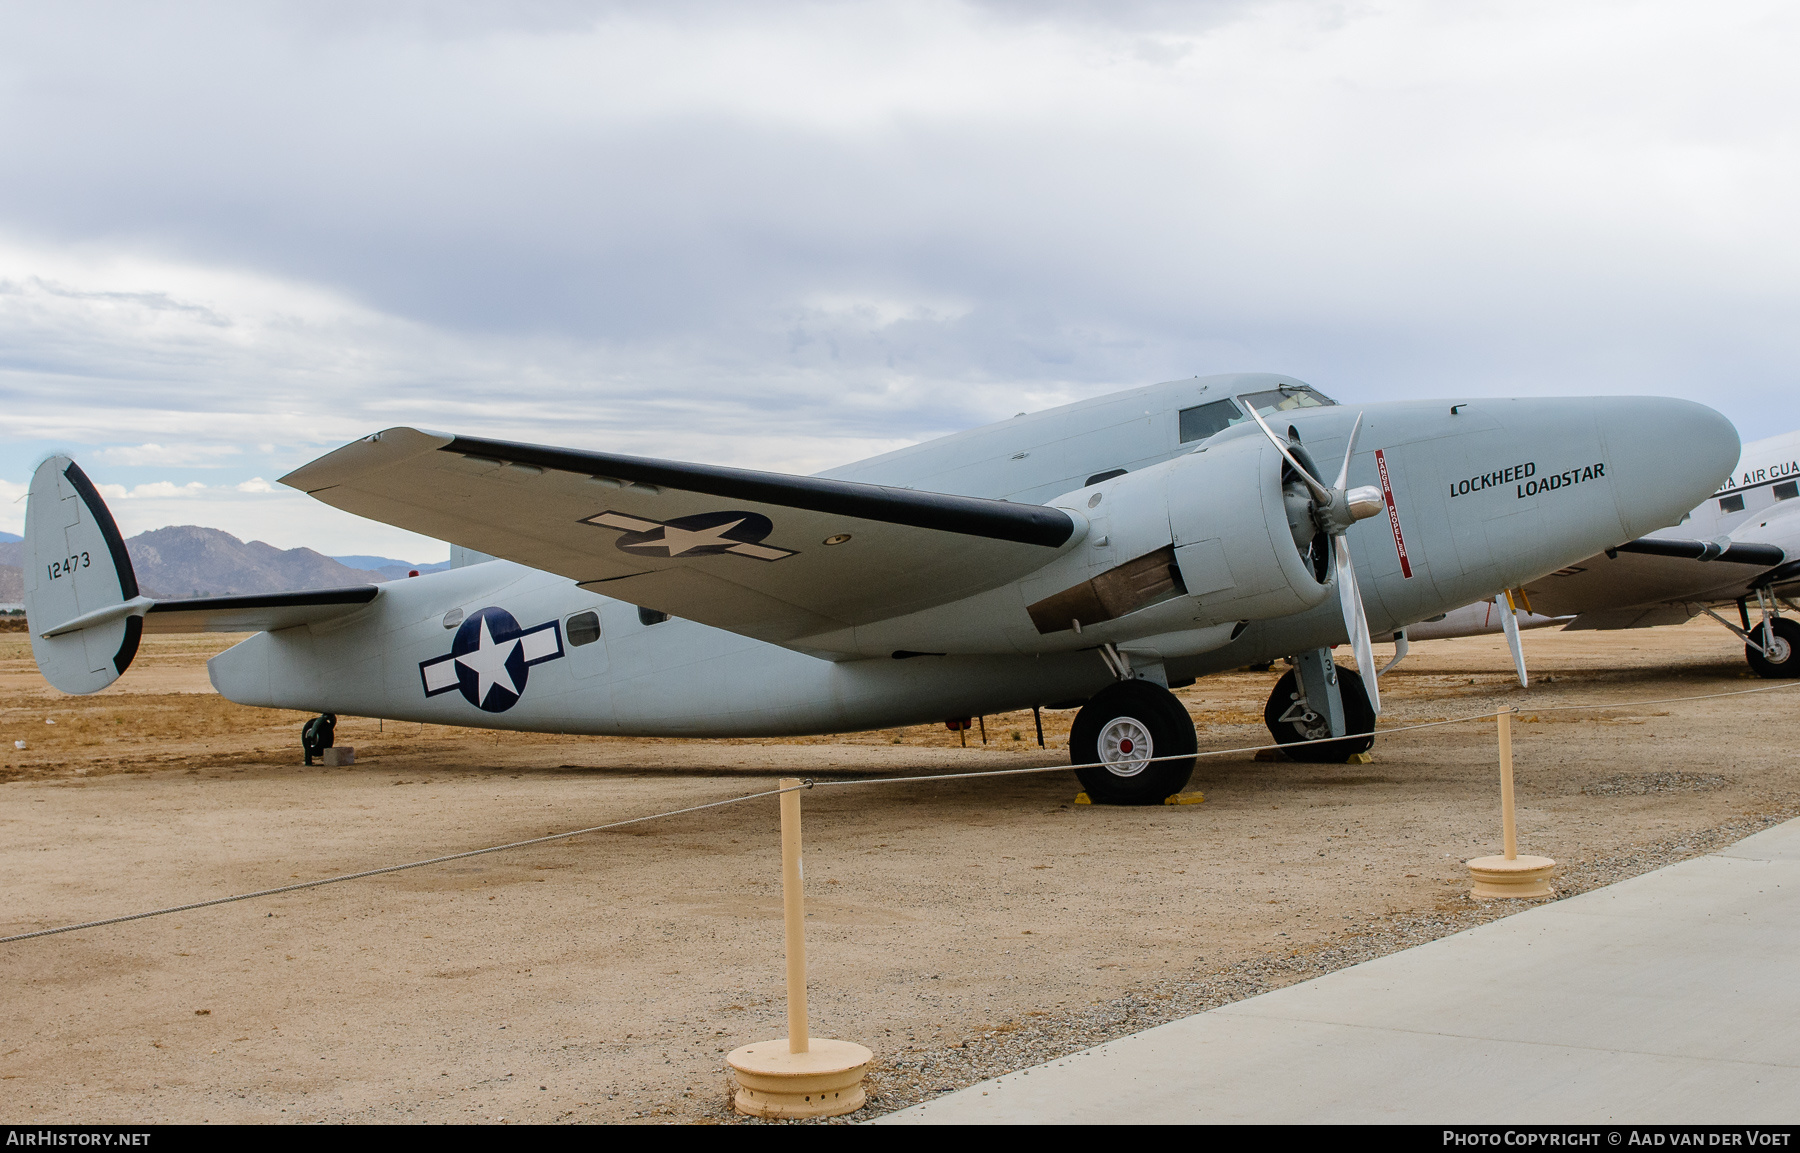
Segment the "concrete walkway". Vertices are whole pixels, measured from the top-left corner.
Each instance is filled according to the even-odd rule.
[[[876,1123],[1664,1123],[1791,1123],[1800,1118],[1800,821],[1790,821],[1723,850],[1309,981],[1164,1025],[890,1115]]]

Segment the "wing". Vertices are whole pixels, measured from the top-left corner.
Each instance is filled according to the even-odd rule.
[[[1784,561],[1784,550],[1771,544],[1734,543],[1727,546],[1712,542],[1645,538],[1632,541],[1526,584],[1525,589],[1532,611],[1552,616],[1613,614],[1631,607],[1734,599],[1751,579]],[[1651,623],[1665,623],[1660,617]]]
[[[562,575],[606,596],[776,643],[917,611],[999,586],[1043,566],[1074,537],[1078,514],[1055,508],[849,482],[510,443],[397,428],[345,446],[281,479],[289,485],[343,510]]]

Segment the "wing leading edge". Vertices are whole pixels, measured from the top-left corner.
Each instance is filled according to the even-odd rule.
[[[919,610],[1002,585],[1044,565],[1086,524],[1074,510],[852,482],[555,448],[395,428],[347,445],[281,479],[338,508],[570,578],[608,596],[777,644]]]
[[[1625,543],[1524,585],[1534,611],[1554,616],[1577,616],[1567,628],[1630,628],[1675,623],[1691,618],[1706,601],[1735,599],[1751,583],[1781,573],[1767,571],[1784,565],[1785,549],[1768,543],[1689,540],[1647,537]]]

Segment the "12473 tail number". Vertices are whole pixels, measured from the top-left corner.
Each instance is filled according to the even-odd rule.
[[[46,566],[50,579],[54,580],[69,574],[78,569],[90,567],[90,556],[86,551],[59,561],[53,562]]]

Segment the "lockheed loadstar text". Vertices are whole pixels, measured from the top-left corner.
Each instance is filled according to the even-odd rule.
[[[1543,493],[1558,490],[1605,476],[1605,466],[1603,462],[1574,467],[1559,473],[1539,477],[1536,462],[1526,462],[1451,483],[1448,488],[1451,499],[1507,484],[1514,484],[1517,499],[1523,499]]]

